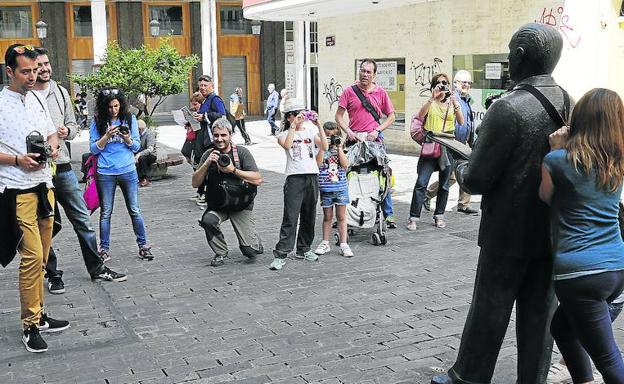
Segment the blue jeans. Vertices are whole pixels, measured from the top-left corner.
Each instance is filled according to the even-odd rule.
[[[413,192],[410,209],[410,219],[415,219],[420,218],[421,212],[427,189],[431,176],[438,168],[438,159],[433,159],[420,157],[418,163],[417,169],[418,175],[416,183]],[[445,212],[449,193],[449,181],[452,170],[452,166],[448,165],[443,171],[439,171],[439,185],[442,186],[438,188],[436,203],[434,214],[436,216],[443,216]]]
[[[385,218],[392,217],[393,215],[393,204],[391,194],[389,190],[384,200],[382,202],[382,210]]]
[[[593,379],[591,363],[587,354],[591,357],[606,383],[624,383],[624,364],[617,345],[613,337],[612,320],[608,304],[620,294],[624,286],[624,271],[613,271],[575,278],[555,281],[555,291],[559,299],[560,304],[555,313],[551,325],[551,332],[564,358],[574,382],[589,382]]]
[[[100,222],[100,248],[106,250],[110,250],[110,221],[113,209],[113,205],[115,196],[116,186],[119,185],[123,194],[127,210],[131,218],[134,232],[136,236],[136,241],[139,247],[143,246],[147,243],[144,222],[140,210],[138,198],[138,192],[139,182],[136,170],[120,175],[109,175],[97,174],[96,182],[101,205]]]
[[[72,169],[64,172],[58,172],[54,178],[54,183],[57,200],[63,208],[67,217],[72,225],[78,239],[85,265],[90,275],[94,275],[101,271],[103,264],[98,254],[96,234],[91,223],[89,212],[84,201],[78,181]],[[51,246],[46,270],[49,278],[62,275],[62,271],[56,271],[57,261],[55,253]]]

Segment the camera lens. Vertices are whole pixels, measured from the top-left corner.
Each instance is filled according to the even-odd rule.
[[[218,159],[217,162],[220,167],[225,167],[229,166],[231,162],[230,157],[226,154],[220,154]]]

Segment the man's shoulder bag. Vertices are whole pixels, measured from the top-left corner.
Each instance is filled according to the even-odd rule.
[[[206,189],[206,201],[208,210],[215,211],[222,211],[237,212],[246,209],[253,201],[257,193],[257,187],[235,176],[222,173],[217,171],[217,177],[209,178]],[[240,160],[238,154],[238,150],[236,145],[232,145],[234,161],[234,166],[240,170]]]
[[[379,114],[370,102],[368,98],[364,95],[360,88],[356,85],[352,85],[352,88],[355,93],[360,101],[362,105],[372,116],[377,123],[380,124],[380,116]]]

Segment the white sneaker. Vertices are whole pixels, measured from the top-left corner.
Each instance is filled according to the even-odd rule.
[[[565,365],[559,363],[555,363],[550,367],[549,372],[547,378],[547,384],[567,384],[572,383],[571,375]]]
[[[354,256],[353,252],[352,251],[347,243],[344,243],[340,245],[341,251],[341,255],[349,258]]]
[[[331,248],[328,241],[322,241],[318,246],[314,252],[315,254],[319,255],[323,255],[330,252],[331,250]]]

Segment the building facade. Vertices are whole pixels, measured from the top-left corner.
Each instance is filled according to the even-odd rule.
[[[245,17],[266,20],[288,20],[305,25],[316,23],[318,84],[305,80],[310,70],[305,66],[295,66],[296,74],[289,74],[288,58],[286,62],[286,79],[292,78],[295,87],[315,87],[315,91],[297,89],[296,93],[305,97],[317,95],[320,115],[325,121],[333,119],[342,90],[356,80],[359,60],[369,57],[377,60],[379,65],[377,83],[387,90],[397,113],[397,121],[386,134],[388,144],[395,149],[410,151],[417,149],[409,137],[410,118],[430,96],[429,85],[432,75],[439,72],[446,72],[452,77],[457,70],[466,69],[472,73],[475,118],[478,125],[485,112],[483,102],[487,96],[504,91],[508,83],[507,43],[518,27],[526,23],[535,22],[551,25],[558,29],[564,40],[564,50],[554,77],[577,99],[589,89],[599,86],[611,88],[624,95],[624,19],[621,14],[623,0],[530,0],[519,2],[511,0],[491,1],[463,0],[398,0],[376,1],[345,0],[337,2],[327,0],[305,1],[248,0],[244,2]],[[313,39],[307,36],[295,41],[303,48],[293,47],[295,53],[307,49],[306,44]],[[303,52],[300,59],[305,61],[309,58]]]
[[[158,110],[164,112],[188,104],[189,94],[197,86],[195,81],[202,73],[213,76],[217,90],[225,99],[238,87],[243,87],[248,114],[262,114],[266,97],[266,84],[275,83],[279,87],[284,85],[283,23],[262,22],[258,23],[243,19],[242,1],[211,0],[133,1],[94,0],[88,1],[20,1],[0,0],[0,49],[3,53],[9,45],[17,42],[45,47],[49,49],[55,77],[64,85],[71,88],[67,74],[81,74],[88,73],[101,64],[106,46],[110,41],[117,41],[122,48],[135,48],[144,45],[156,48],[163,37],[168,37],[179,53],[185,56],[194,54],[201,58],[201,63],[189,78],[188,90],[179,95],[171,96]],[[47,25],[47,35],[45,39],[38,38],[35,24],[42,19]],[[2,74],[0,87],[7,84],[3,54],[0,60],[0,67]],[[150,29],[150,23],[158,21],[158,34]],[[281,44],[274,44],[277,39]]]

